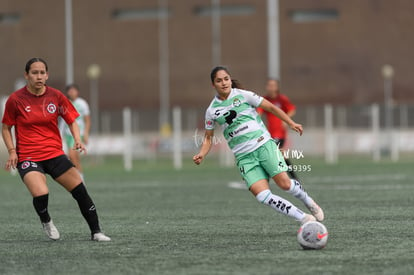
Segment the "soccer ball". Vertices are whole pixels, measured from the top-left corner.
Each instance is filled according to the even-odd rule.
[[[311,221],[302,225],[299,229],[297,235],[297,239],[299,243],[303,249],[321,249],[325,247],[327,243],[328,237],[328,232],[326,228],[322,223],[315,221]]]

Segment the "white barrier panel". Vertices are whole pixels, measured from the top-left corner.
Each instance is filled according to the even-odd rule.
[[[131,122],[132,120],[131,109],[127,107],[123,109],[123,124],[124,142],[123,155],[124,165],[124,169],[127,171],[131,171],[133,167],[132,158],[132,129]]]
[[[338,158],[337,155],[337,147],[336,136],[334,132],[333,125],[333,110],[332,105],[325,105],[324,108],[325,133],[325,158],[326,162],[332,164],[337,163]]]
[[[173,162],[174,168],[178,170],[182,168],[182,136],[181,115],[181,108],[177,107],[176,106],[173,110],[173,149],[172,147],[173,153]]]
[[[372,144],[373,160],[375,161],[379,161],[381,157],[381,152],[380,147],[381,149],[380,129],[380,128],[379,108],[378,104],[373,104],[371,107],[371,114],[372,134],[372,138],[373,146]]]

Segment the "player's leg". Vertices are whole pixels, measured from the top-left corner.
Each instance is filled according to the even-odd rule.
[[[294,179],[290,179],[286,172],[288,168],[285,161],[283,156],[278,148],[274,142],[269,142],[264,145],[263,144],[261,165],[264,169],[273,179],[278,186],[282,189],[286,191],[302,201],[311,212],[315,216],[317,220],[322,221],[324,217],[323,211],[305,191],[302,186],[298,181]]]
[[[33,198],[33,206],[41,221],[44,231],[51,240],[57,240],[61,237],[51,218],[48,211],[48,206],[49,192],[46,180],[46,177],[41,167],[39,167],[40,163],[25,161],[18,165],[19,172],[22,178],[24,183],[31,194]]]
[[[74,139],[72,135],[66,135],[65,140],[66,138],[66,142],[68,149],[68,154],[69,158],[74,165],[78,170],[81,176],[82,181],[84,180],[83,177],[83,170],[80,159],[80,153],[76,150],[73,149],[74,145]]]
[[[282,172],[272,177],[273,179],[278,186],[303,202],[306,206],[316,218],[318,221],[322,221],[324,219],[324,215],[323,211],[319,206],[308,194],[304,189],[300,183],[300,182],[294,179],[290,179],[286,172]]]
[[[266,179],[262,179],[252,184],[249,189],[259,202],[270,207],[280,213],[288,216],[302,223],[302,224],[308,221],[314,220],[313,216],[307,214],[302,211],[290,202],[283,198],[272,193],[269,187],[268,181]]]
[[[287,173],[288,173],[291,178],[299,180],[297,175],[293,169],[292,168],[292,164],[289,159],[290,158],[285,158],[284,154],[284,159],[288,167]],[[283,152],[286,139],[281,139],[275,138],[274,140],[276,143],[278,148]]]
[[[80,155],[78,151],[71,148],[69,151],[69,158],[77,169],[78,169],[81,174],[82,172],[82,167],[80,161]]]
[[[80,175],[76,168],[72,166],[74,165],[64,156],[60,156],[54,160],[53,169],[51,167],[51,176],[69,192],[71,193],[73,197],[77,202],[81,212],[83,216],[87,222],[92,234],[92,239],[99,241],[110,241],[110,238],[101,233],[97,211],[94,203],[88,193],[85,186],[82,182]]]
[[[299,180],[299,179],[296,173],[293,168],[293,166],[291,162],[288,158],[285,158],[285,161],[288,166],[288,170],[287,173],[289,174],[290,178],[294,179]]]
[[[260,155],[260,152],[253,152],[243,157],[238,159],[237,165],[241,174],[247,185],[250,191],[256,198],[259,202],[270,207],[278,212],[293,218],[301,222],[302,222],[313,217],[304,213],[288,201],[272,193],[269,187],[268,179],[268,175],[260,165],[255,154]]]

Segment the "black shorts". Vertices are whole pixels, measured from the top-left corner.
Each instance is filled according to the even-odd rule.
[[[284,145],[285,141],[285,139],[282,139],[274,138],[274,140],[278,146],[279,149],[282,149]]]
[[[23,161],[18,163],[17,168],[21,178],[23,179],[26,174],[32,171],[36,171],[40,172],[44,174],[48,174],[54,179],[60,176],[74,166],[72,162],[68,158],[66,155],[62,155],[51,159],[40,161]]]

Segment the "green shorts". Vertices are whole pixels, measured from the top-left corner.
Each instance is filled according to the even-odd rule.
[[[288,168],[283,156],[276,144],[273,140],[270,140],[254,151],[237,157],[237,165],[242,176],[248,187],[249,188],[256,182],[263,179],[268,179],[282,172],[286,172]]]
[[[69,149],[73,148],[75,144],[75,143],[74,139],[72,135],[65,135],[65,138],[66,144],[68,148]],[[83,136],[81,136],[81,140],[83,141]]]

